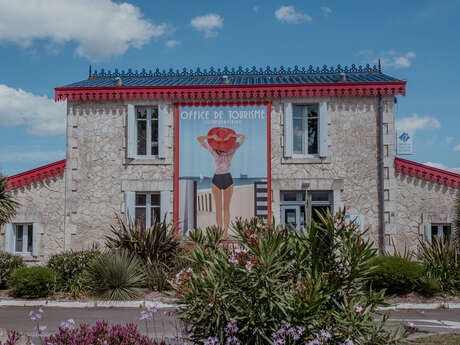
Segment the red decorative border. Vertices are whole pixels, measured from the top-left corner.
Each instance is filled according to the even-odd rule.
[[[237,99],[268,99],[282,97],[331,96],[366,96],[406,94],[406,81],[397,82],[377,82],[355,83],[320,83],[298,84],[233,85],[185,86],[164,87],[154,86],[148,87],[144,86],[84,87],[65,87],[55,88],[55,101],[66,100],[118,100],[161,99],[192,100]]]
[[[11,176],[7,178],[9,188],[14,189],[40,181],[42,181],[53,176],[63,175],[65,170],[66,160],[62,160],[57,162],[56,162],[34,169]]]
[[[249,101],[233,102],[192,102],[174,103],[174,121],[174,177],[174,220],[175,233],[179,234],[179,153],[179,106],[227,106],[262,105],[267,106],[267,206],[268,220],[270,221],[272,213],[271,196],[271,102],[267,101]]]
[[[397,172],[423,179],[455,188],[458,188],[460,185],[460,175],[452,172],[432,167],[411,161],[400,158],[395,158],[395,168]]]

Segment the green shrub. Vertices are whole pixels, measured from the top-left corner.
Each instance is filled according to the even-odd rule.
[[[11,254],[6,252],[0,251],[0,289],[3,289],[7,287],[8,281],[13,270],[20,267],[24,267],[23,258],[20,256]]]
[[[442,239],[433,238],[432,244],[424,241],[420,241],[420,246],[418,254],[419,259],[425,266],[428,272],[434,277],[438,278],[443,291],[446,292],[456,293],[460,287],[460,269],[459,256],[457,252],[457,247],[455,242],[449,242]]]
[[[90,263],[84,274],[84,280],[91,294],[96,297],[108,300],[125,300],[134,299],[140,297],[145,293],[146,279],[146,275],[137,257],[124,250],[112,250],[97,257]]]
[[[174,233],[172,226],[164,220],[162,221],[154,219],[151,227],[147,228],[142,224],[138,223],[134,224],[130,224],[123,221],[121,217],[117,217],[117,224],[111,227],[111,235],[106,237],[106,244],[109,249],[124,249],[137,256],[141,264],[144,265],[148,280],[148,286],[153,289],[162,290],[170,287],[168,280],[178,272],[182,267],[180,258],[183,251],[180,247],[180,240]]]
[[[385,289],[387,294],[404,294],[412,292],[416,290],[419,279],[423,276],[424,268],[421,264],[407,260],[401,257],[391,256],[381,256],[371,260],[371,265],[375,267],[371,276],[370,283],[373,288],[378,290]]]
[[[297,233],[273,224],[265,224],[262,220],[238,221],[232,225],[241,238],[238,247],[229,248],[220,244],[223,232],[218,229],[196,230],[189,234],[194,246],[186,256],[190,267],[183,270],[172,280],[176,301],[179,306],[179,318],[193,328],[192,341],[200,342],[211,337],[217,337],[220,343],[236,343],[234,336],[243,344],[251,345],[287,342],[287,329],[297,334],[300,326],[303,330],[298,343],[305,343],[318,337],[320,330],[328,330],[334,338],[334,343],[344,343],[347,337],[356,344],[395,344],[397,340],[381,327],[381,323],[373,321],[378,306],[384,303],[382,292],[376,293],[368,289],[367,280],[370,273],[369,262],[376,257],[376,251],[371,243],[362,237],[355,224],[346,224],[344,211],[334,217],[329,214],[318,222],[313,222],[311,227]]]
[[[11,294],[15,297],[35,298],[46,297],[54,294],[56,290],[57,284],[60,278],[59,273],[47,267],[39,266],[35,266],[33,267],[22,267],[14,270],[11,275],[9,283],[11,290]]]
[[[51,256],[48,261],[47,266],[61,273],[60,289],[63,291],[72,293],[72,295],[77,296],[84,291],[84,286],[80,283],[82,274],[87,268],[90,262],[101,253],[97,250],[83,250],[81,251],[69,251]]]

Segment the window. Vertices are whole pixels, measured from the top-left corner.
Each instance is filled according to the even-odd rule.
[[[13,224],[13,252],[21,254],[32,254],[33,250],[33,224]]]
[[[319,154],[319,147],[318,138],[319,126],[318,105],[295,105],[293,108],[293,153],[296,154],[305,155],[310,154],[315,155]]]
[[[280,198],[281,224],[286,225],[290,228],[295,229],[300,229],[304,226],[305,222],[305,191],[280,191]]]
[[[128,103],[127,124],[127,140],[126,144],[127,158],[134,159],[155,159],[166,158],[167,146],[168,124],[168,106],[164,104],[149,106],[136,106]]]
[[[432,241],[436,238],[439,240],[443,239],[444,240],[449,242],[453,240],[452,235],[452,225],[450,224],[431,224],[431,241]]]
[[[161,216],[160,199],[160,193],[136,193],[135,210],[135,216],[136,222],[139,222],[141,224],[145,224],[146,227],[150,227],[155,219],[162,220]]]
[[[158,156],[159,150],[159,130],[158,107],[136,107],[136,117],[137,139],[137,156]]]
[[[310,215],[312,220],[319,221],[318,212],[325,215],[328,211],[333,214],[333,199],[331,191],[309,191],[309,199],[311,207],[311,211],[309,211],[309,215]]]
[[[326,157],[328,153],[328,126],[327,103],[322,102],[318,104],[306,104],[306,105],[287,103],[284,104],[284,137],[283,141],[284,149],[284,156],[296,158],[309,157]]]

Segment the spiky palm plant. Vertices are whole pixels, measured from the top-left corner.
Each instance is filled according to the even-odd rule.
[[[16,210],[19,204],[13,197],[8,187],[8,183],[6,177],[0,174],[0,225],[7,223],[16,215]]]
[[[112,250],[96,258],[91,262],[84,275],[84,279],[88,286],[90,293],[96,297],[107,300],[128,300],[137,298],[142,296],[147,291],[143,288],[146,284],[146,275],[137,257],[131,254],[126,250]]]

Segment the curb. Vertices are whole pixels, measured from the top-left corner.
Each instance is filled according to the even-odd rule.
[[[44,307],[67,308],[136,308],[155,307],[159,309],[176,308],[177,305],[168,303],[148,301],[100,301],[76,302],[40,300],[35,300],[31,301],[25,300],[0,300],[0,307]]]
[[[423,309],[427,310],[442,309],[460,309],[460,303],[400,303],[392,305],[391,305],[387,307],[381,307],[377,309],[380,310],[385,311],[398,310],[402,310]]]
[[[38,307],[42,306],[46,307],[63,308],[133,308],[155,307],[159,309],[176,308],[179,306],[175,304],[149,301],[98,301],[78,302],[39,300],[0,300],[0,307]],[[448,309],[460,309],[460,303],[401,303],[383,307],[378,307],[378,311],[410,310],[415,310],[419,309],[423,310]]]

